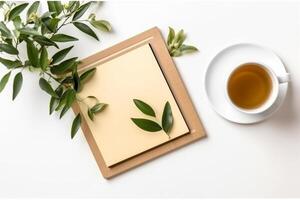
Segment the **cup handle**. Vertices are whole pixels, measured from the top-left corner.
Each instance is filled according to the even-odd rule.
[[[280,84],[283,83],[290,82],[291,81],[291,77],[289,73],[284,74],[286,75],[278,76],[278,80]]]

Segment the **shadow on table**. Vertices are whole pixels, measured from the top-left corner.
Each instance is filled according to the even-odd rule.
[[[288,131],[288,127],[289,127],[294,124],[297,123],[297,110],[295,107],[295,98],[294,93],[293,86],[292,82],[290,82],[286,97],[280,109],[275,113],[273,117],[270,118],[270,123],[271,121],[273,126],[277,128],[284,129],[287,131]]]

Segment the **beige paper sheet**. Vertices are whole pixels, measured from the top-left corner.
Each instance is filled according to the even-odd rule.
[[[152,51],[150,46],[146,44],[117,57],[104,63],[97,65],[97,72],[90,81],[85,84],[85,87],[80,94],[81,97],[92,95],[96,96],[100,101],[109,103],[109,106],[101,113],[95,116],[94,122],[88,119],[86,112],[86,105],[79,103],[81,109],[105,161],[106,165],[109,167],[136,155],[169,141],[167,135],[162,131],[153,133],[142,130],[133,123],[130,118],[143,118],[154,119],[145,115],[137,109],[132,100],[135,98],[143,100],[152,106],[156,112],[157,118],[161,121],[162,112],[166,101],[170,102],[174,118],[174,125],[170,134],[171,140],[189,132],[188,128],[183,118]]]

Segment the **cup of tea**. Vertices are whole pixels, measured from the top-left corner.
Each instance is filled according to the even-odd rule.
[[[236,109],[247,114],[258,114],[264,112],[274,104],[276,100],[279,95],[279,85],[286,82],[290,81],[290,74],[286,73],[278,76],[273,72],[271,68],[267,66],[260,63],[252,62],[248,62],[240,65],[233,69],[233,70],[229,75],[227,79],[225,92],[228,100]]]

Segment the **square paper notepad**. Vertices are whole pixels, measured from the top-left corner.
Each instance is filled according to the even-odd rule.
[[[101,102],[109,104],[105,110],[95,116],[94,121],[90,120],[87,114],[87,106],[78,101],[72,106],[75,113],[79,112],[83,115],[81,127],[99,167],[102,173],[105,178],[110,178],[185,145],[206,136],[200,120],[172,59],[169,54],[160,32],[157,28],[153,28],[147,31],[113,46],[101,52],[95,54],[83,60],[78,69],[82,72],[92,68],[97,68],[96,72],[92,78],[86,83],[82,91],[79,95],[83,98],[89,95],[96,96]],[[144,118],[153,120],[161,124],[163,108],[167,101],[170,103],[173,115],[174,124],[169,134],[170,138],[165,134],[163,130],[156,132],[148,132],[141,129],[132,122],[131,118]],[[156,118],[153,118],[142,113],[134,104],[133,99],[139,99],[149,104],[155,110]]]
[[[189,130],[157,62],[155,57],[149,44],[145,44],[113,59],[98,65],[94,65],[97,69],[96,73],[93,77],[85,86],[85,88],[80,95],[85,96],[92,94],[103,102],[108,102],[109,105],[104,112],[95,116],[94,122],[89,120],[85,111],[84,116],[100,150],[107,166],[111,166],[150,149],[169,141],[168,137],[163,131],[155,132],[147,132],[137,127],[131,120],[132,117],[155,119],[146,116],[137,109],[133,102],[134,98],[140,99],[150,104],[154,109],[158,119],[161,119],[163,109],[166,101],[170,101],[174,119],[174,124],[170,134],[171,139],[178,137],[189,132]],[[81,109],[85,109],[84,105],[80,104]]]

